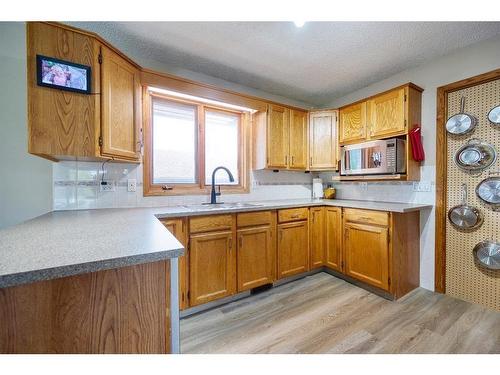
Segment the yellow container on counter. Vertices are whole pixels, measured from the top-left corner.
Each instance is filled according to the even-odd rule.
[[[332,187],[326,187],[328,188],[324,189],[324,199],[335,199],[336,193],[336,189]]]

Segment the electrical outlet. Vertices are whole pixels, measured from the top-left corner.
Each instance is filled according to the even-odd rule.
[[[128,179],[127,182],[127,191],[130,192],[136,192],[136,179]]]
[[[103,192],[114,192],[115,190],[115,181],[113,180],[105,180],[100,183],[100,191]]]
[[[366,190],[368,189],[368,185],[367,182],[360,182],[360,184],[361,190],[367,191]]]
[[[413,191],[416,192],[430,192],[431,190],[431,182],[429,181],[421,181],[419,182],[414,182],[413,185]]]

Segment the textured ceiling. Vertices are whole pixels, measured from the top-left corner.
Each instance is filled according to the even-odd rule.
[[[120,48],[125,44],[128,50],[139,56],[184,69],[206,74],[211,76],[318,106],[368,85],[462,47],[500,34],[500,22],[310,22],[300,29],[290,22],[87,22],[74,24],[98,33]]]

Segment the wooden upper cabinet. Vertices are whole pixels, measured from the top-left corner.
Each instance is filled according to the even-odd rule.
[[[368,106],[369,138],[381,138],[390,136],[404,134],[406,131],[405,108],[405,88],[401,88],[378,96],[368,101]]]
[[[367,102],[362,102],[340,109],[339,141],[341,143],[346,143],[365,140],[367,135],[366,131],[367,117]]]
[[[291,110],[290,115],[289,147],[289,169],[294,169],[305,170],[307,167],[308,135],[307,116],[307,112]]]
[[[232,295],[236,290],[236,253],[234,248],[232,231],[224,231],[220,232],[215,232],[198,234],[190,236],[189,262],[190,266],[189,275],[189,301],[191,307]]]
[[[278,226],[278,273],[277,277],[282,278],[302,273],[309,270],[309,234],[308,221],[298,221],[279,225]]]
[[[53,160],[70,159],[78,156],[92,158],[100,154],[98,146],[100,105],[99,99],[100,85],[99,45],[92,37],[53,25],[39,22],[27,22],[27,60],[28,108],[28,152]],[[85,65],[91,67],[91,95],[60,90],[56,88],[37,86],[37,75],[36,58],[37,54]]]
[[[113,159],[128,162],[140,162],[140,95],[139,68],[103,42],[97,36],[64,25],[40,22],[27,22],[28,96],[28,106],[29,152],[55,161],[80,159],[95,160]],[[89,66],[91,70],[91,94],[72,92],[37,85],[36,55],[42,55]]]
[[[270,168],[288,168],[289,140],[289,131],[290,111],[288,108],[274,105],[269,105],[268,113],[267,136],[267,166]]]
[[[326,258],[325,265],[329,268],[341,272],[343,271],[342,250],[342,212],[340,208],[336,207],[325,207],[325,246]]]
[[[345,271],[347,275],[366,283],[385,290],[389,291],[389,257],[388,228],[379,226],[346,222],[344,226]]]
[[[161,222],[176,238],[185,248],[185,254],[179,258],[178,268],[179,274],[179,306],[181,311],[187,308],[189,304],[188,301],[189,281],[188,277],[189,273],[188,263],[189,265],[189,255],[187,247],[187,236],[186,219],[162,219]]]
[[[314,112],[310,113],[309,126],[309,147],[310,161],[309,166],[310,170],[338,170],[337,159],[338,154],[337,137],[337,111],[326,111],[324,112]]]
[[[140,84],[139,71],[134,66],[106,47],[102,46],[101,82],[102,118],[101,126],[102,132],[102,156],[120,156],[124,158],[135,160],[139,160],[140,144],[139,132],[140,126]]]
[[[270,224],[265,226],[261,226],[238,229],[237,234],[238,243],[237,252],[237,286],[238,292],[244,291],[273,282],[275,273],[275,247],[273,243],[275,239],[273,235],[273,229]]]
[[[325,265],[325,222],[324,218],[325,212],[325,207],[314,207],[310,209],[310,255],[310,269],[321,267]]]

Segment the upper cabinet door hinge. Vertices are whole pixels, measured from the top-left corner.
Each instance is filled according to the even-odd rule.
[[[103,146],[103,141],[102,136],[99,136],[98,142],[99,146],[103,147],[101,146]]]
[[[407,94],[404,94],[404,100],[406,103],[407,99]]]
[[[99,53],[98,58],[98,63],[101,64],[102,64],[103,58],[101,53]]]

